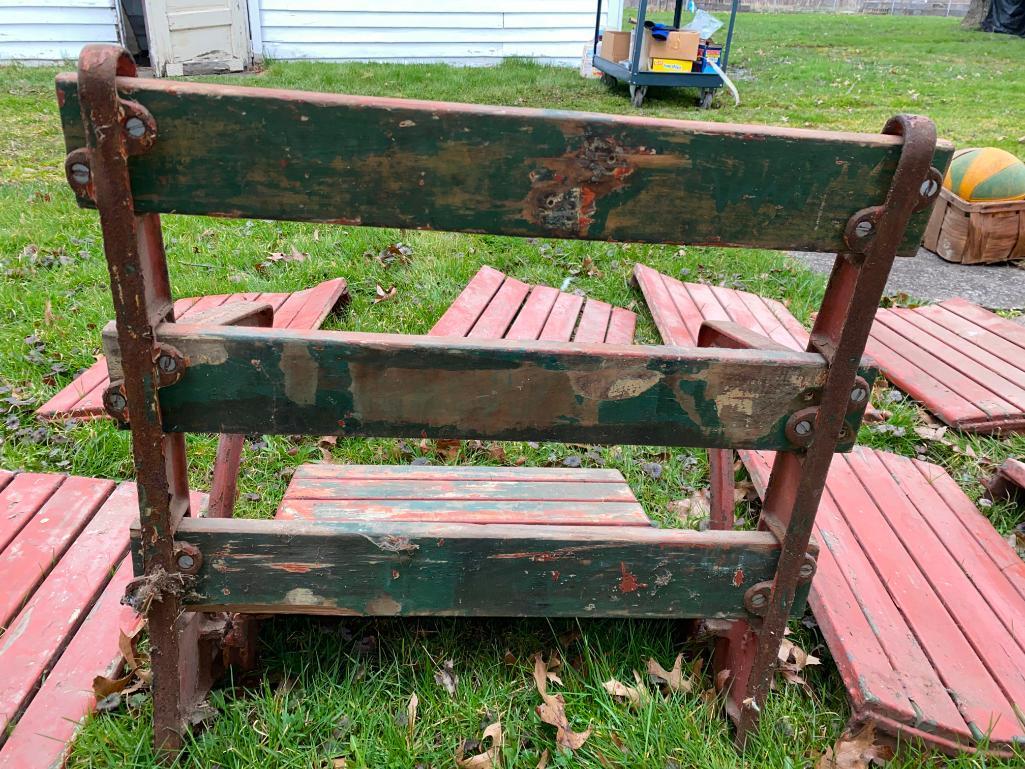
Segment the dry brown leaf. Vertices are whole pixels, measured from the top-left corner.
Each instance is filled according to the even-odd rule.
[[[333,447],[337,445],[337,437],[333,436],[322,436],[318,441],[318,447],[321,453],[321,460],[323,463],[336,464],[332,452]]]
[[[678,653],[671,671],[666,671],[654,658],[648,659],[647,668],[649,676],[671,692],[682,692],[687,693],[693,690],[694,683],[689,676],[685,676],[683,670],[683,655]]]
[[[894,757],[892,746],[876,743],[874,724],[868,723],[859,731],[853,735],[846,731],[832,748],[827,748],[817,764],[817,769],[868,769],[874,763],[884,763]]]
[[[710,512],[710,507],[709,494],[707,489],[698,489],[687,498],[680,500],[676,500],[669,503],[670,511],[675,513],[682,519],[690,517],[699,518],[705,518],[709,516]]]
[[[731,669],[722,669],[715,675],[715,686],[717,691],[722,691],[725,687],[732,673]]]
[[[433,441],[433,447],[435,452],[449,460],[454,460],[458,455],[462,445],[462,441],[458,439],[438,439]]]
[[[389,289],[385,290],[380,285],[376,285],[375,296],[371,303],[378,304],[392,299],[396,296],[397,290],[395,286],[391,286]]]
[[[649,693],[642,680],[636,669],[633,673],[636,684],[635,686],[629,686],[615,679],[611,679],[601,684],[609,694],[618,699],[626,701],[633,707],[639,707],[645,703],[649,697]]]
[[[571,730],[565,711],[565,700],[561,694],[551,695],[547,694],[548,667],[545,663],[541,654],[537,653],[535,657],[534,676],[535,684],[543,701],[543,705],[537,706],[536,711],[543,722],[555,726],[557,730],[556,741],[559,746],[573,750],[579,749],[591,735],[592,731],[590,727],[583,732],[575,732]]]
[[[434,674],[434,678],[435,682],[444,688],[451,697],[455,697],[458,684],[458,676],[454,671],[454,661],[450,659],[444,661],[442,668]]]
[[[928,441],[937,442],[946,445],[952,445],[951,441],[945,437],[948,428],[945,426],[937,427],[915,427],[914,432],[921,438]]]
[[[500,765],[501,751],[504,741],[504,736],[500,721],[496,721],[484,730],[481,741],[481,745],[489,739],[491,740],[491,746],[482,753],[464,758],[464,745],[460,743],[455,756],[456,765],[462,769],[491,769]]]
[[[125,690],[135,677],[132,673],[120,678],[110,678],[102,675],[94,677],[92,685],[94,694],[98,700],[102,700],[112,694],[119,693]]]
[[[347,759],[343,757],[338,757],[333,759],[332,760],[332,769],[346,769],[347,765]]]
[[[548,749],[545,749],[542,754],[538,763],[535,769],[546,769],[548,765],[549,759],[549,753]]]
[[[789,667],[797,672],[803,671],[808,666],[821,665],[821,660],[815,656],[810,654],[786,638],[784,638],[781,643],[778,655],[779,660],[784,667]]]

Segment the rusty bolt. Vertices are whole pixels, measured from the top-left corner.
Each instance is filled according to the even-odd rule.
[[[71,173],[73,181],[77,184],[81,185],[85,185],[89,183],[91,175],[90,167],[83,163],[73,163],[71,166]]]
[[[851,401],[858,403],[862,402],[867,396],[867,389],[859,385],[856,385],[851,392]]]
[[[932,198],[937,192],[939,188],[939,184],[936,179],[931,177],[923,182],[920,187],[920,194],[926,198]]]
[[[108,395],[108,403],[111,408],[116,411],[124,411],[127,407],[127,399],[121,392],[113,392]]]
[[[767,598],[764,593],[757,593],[751,596],[750,603],[752,607],[759,608],[763,607],[767,603]]]
[[[875,226],[870,220],[861,220],[855,227],[855,234],[860,238],[865,238],[869,236],[874,232]]]
[[[178,369],[179,361],[171,355],[163,353],[158,356],[157,363],[159,370],[164,373],[173,373]]]
[[[815,569],[814,565],[806,562],[800,568],[799,572],[799,576],[803,579],[809,579],[814,575]]]
[[[144,122],[138,117],[132,116],[125,121],[125,128],[129,136],[136,139],[141,138],[145,135],[146,129]]]
[[[752,614],[760,616],[764,614],[768,607],[769,598],[772,588],[772,582],[765,581],[757,584],[748,589],[745,594],[744,599],[745,608]]]
[[[813,425],[809,420],[805,419],[797,422],[794,427],[795,433],[800,436],[805,436],[810,434],[813,429]]]
[[[202,556],[199,550],[193,544],[181,542],[175,544],[174,557],[174,562],[179,571],[185,574],[194,575],[198,572],[202,564]]]

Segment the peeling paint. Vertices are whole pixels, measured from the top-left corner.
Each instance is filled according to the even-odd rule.
[[[284,387],[286,396],[296,404],[309,406],[315,403],[318,386],[319,367],[310,352],[309,345],[305,342],[295,341],[284,342],[281,356],[280,367],[284,377]]]
[[[620,566],[621,576],[619,583],[619,591],[623,593],[631,593],[643,588],[647,587],[647,583],[642,583],[638,581],[634,574],[631,573],[625,562],[621,562]]]

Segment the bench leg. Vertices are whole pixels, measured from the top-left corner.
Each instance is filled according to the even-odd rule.
[[[219,439],[215,462],[207,516],[213,518],[228,518],[232,517],[237,495],[238,474],[245,436],[232,434],[221,434]]]
[[[734,468],[734,452],[730,449],[709,449],[708,454],[710,481],[710,527],[714,530],[732,530],[734,526],[735,491]]]

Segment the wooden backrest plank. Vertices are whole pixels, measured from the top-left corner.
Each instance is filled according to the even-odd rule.
[[[161,390],[162,423],[169,432],[189,432],[438,437],[787,449],[785,424],[794,411],[818,404],[827,365],[820,355],[805,352],[707,349],[478,340],[413,336],[165,324],[158,329],[161,340],[182,353],[188,364],[180,381]],[[112,323],[103,333],[113,378],[118,370],[117,337]]]
[[[901,139],[889,136],[444,103],[119,77],[118,93],[145,106],[157,121],[155,146],[130,160],[131,182],[136,211],[345,223],[360,225],[637,242],[730,245],[832,252],[844,249],[843,230],[855,211],[884,202],[901,150]],[[56,84],[68,151],[85,146],[75,75],[60,75]],[[929,216],[926,210],[914,216],[901,251],[914,254]],[[944,169],[953,147],[941,142],[935,165]]]

